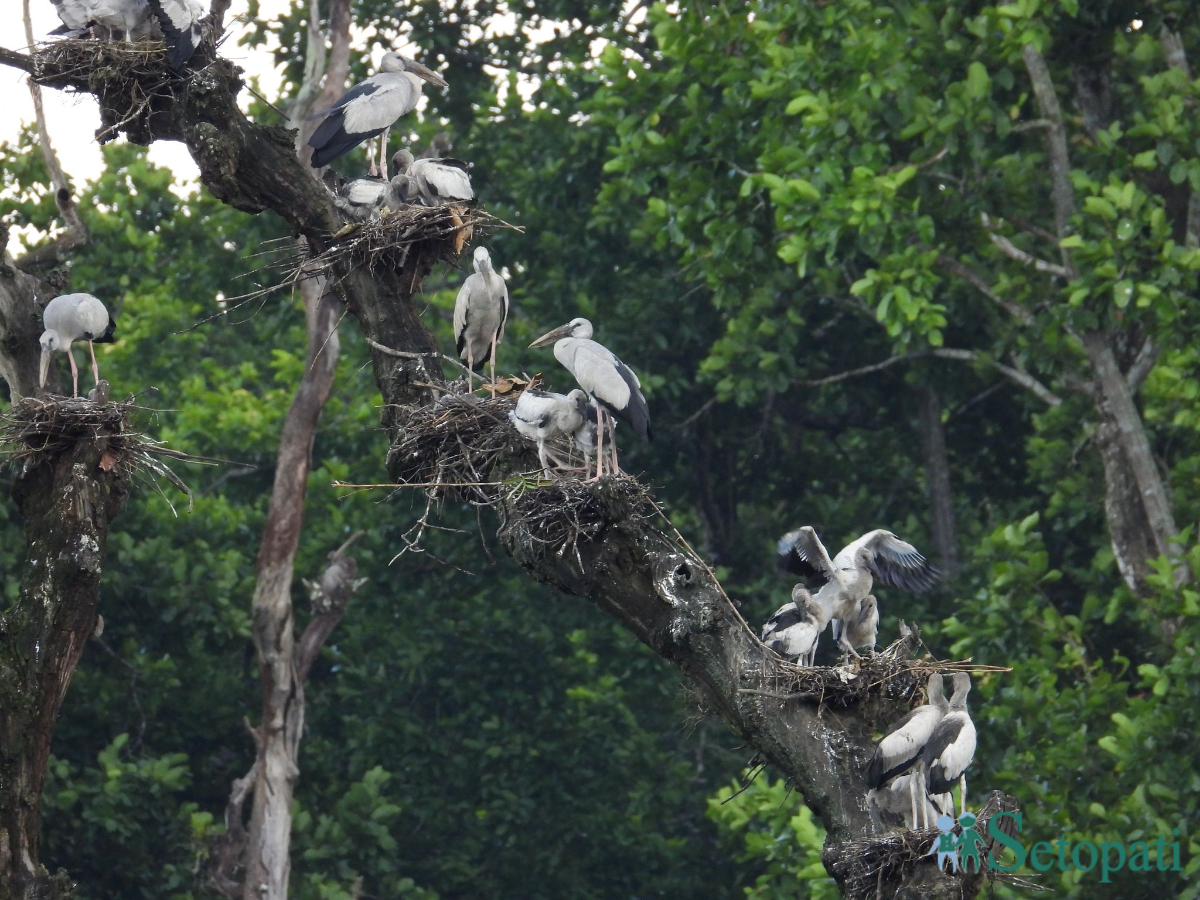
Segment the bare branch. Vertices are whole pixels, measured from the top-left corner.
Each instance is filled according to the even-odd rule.
[[[922,351],[918,351],[888,358],[880,362],[816,379],[799,381],[795,384],[808,387],[820,387],[880,371],[901,363],[927,357],[929,353]]]
[[[1019,304],[1005,298],[995,292],[981,275],[968,267],[963,263],[944,254],[939,254],[937,261],[938,265],[965,281],[1023,325],[1028,327],[1034,323],[1034,315]]]
[[[212,31],[214,35],[220,34],[224,26],[224,18],[228,11],[231,5],[231,0],[212,0],[209,19],[211,23]]]
[[[4,65],[20,69],[31,75],[36,75],[36,65],[34,59],[31,55],[21,53],[13,51],[0,47],[0,65]]]
[[[35,80],[30,76],[28,84],[34,108],[41,152],[53,185],[56,204],[67,230],[57,238],[27,253],[17,263],[18,267],[28,272],[50,267],[59,263],[68,251],[84,244],[90,240],[90,236],[76,206],[70,187],[59,160],[53,149],[46,120],[41,89]],[[33,46],[35,42],[31,19],[30,0],[22,0],[24,30],[28,45]]]
[[[340,621],[349,600],[367,580],[354,578],[357,568],[356,559],[345,554],[350,545],[365,533],[361,530],[355,532],[341,547],[329,554],[329,564],[319,580],[304,582],[310,593],[310,600],[313,614],[296,646],[295,661],[296,676],[301,683],[305,682],[312,665],[329,636]]]
[[[1060,240],[1068,234],[1070,229],[1070,220],[1075,211],[1074,194],[1070,179],[1070,164],[1066,132],[1060,107],[1052,79],[1043,57],[1033,44],[1028,44],[1023,48],[1022,56],[1031,80],[1033,90],[1041,115],[1048,123],[1045,129],[1047,152],[1050,170],[1052,201],[1055,213],[1056,233]],[[1070,267],[1070,259],[1066,249],[1060,249],[1064,268]]]
[[[1169,68],[1180,70],[1190,82],[1192,76],[1182,39],[1164,24],[1161,28],[1159,36]],[[1189,196],[1186,220],[1185,246],[1194,249],[1200,245],[1200,190],[1193,190]],[[1196,105],[1194,97],[1186,95],[1184,101],[1185,107],[1194,114]]]
[[[989,216],[981,211],[980,216],[981,222],[988,231],[989,237],[993,244],[1009,257],[1025,265],[1046,273],[1069,280],[1072,276],[1071,271],[1064,266],[1048,262],[1017,247],[1007,238],[995,232]]]
[[[1152,370],[1158,359],[1161,349],[1150,337],[1146,337],[1143,342],[1129,370],[1126,374],[1126,380],[1130,393],[1136,394]]]

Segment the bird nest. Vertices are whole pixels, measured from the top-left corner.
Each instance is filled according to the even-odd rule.
[[[967,672],[973,674],[1011,671],[1007,668],[975,664],[970,660],[944,661],[929,657],[913,658],[909,655],[919,645],[919,635],[905,626],[904,635],[879,653],[858,658],[837,666],[800,666],[769,652],[763,655],[765,670],[759,688],[745,690],[755,694],[784,701],[798,700],[838,709],[861,706],[872,699],[911,705],[920,695],[930,675],[937,673]]]
[[[140,408],[128,403],[98,403],[77,399],[48,399],[24,398],[0,415],[0,462],[19,467],[23,473],[45,463],[52,463],[84,442],[96,444],[100,447],[99,469],[131,482],[138,474],[164,478],[192,498],[186,484],[162,461],[161,456],[188,459],[188,455],[167,449],[143,434],[129,430],[132,412]]]
[[[843,885],[844,895],[848,898],[871,898],[883,896],[882,887],[908,877],[919,866],[936,866],[936,857],[929,854],[939,834],[938,828],[930,828],[872,836],[827,847],[823,855],[826,867]],[[964,880],[985,878],[1036,890],[1046,890],[1042,885],[990,869],[987,863],[988,853],[996,843],[986,832],[990,819],[999,813],[1017,811],[1016,799],[995,790],[977,813],[976,829],[985,839],[981,851],[981,872],[960,872],[952,876]],[[998,828],[1011,836],[1015,834],[1012,820],[1002,820]],[[956,825],[953,832],[960,835],[962,828]]]
[[[171,83],[179,78],[168,66],[164,44],[156,41],[125,42],[84,39],[65,39],[38,46],[33,55],[36,82],[49,87],[91,93],[97,97],[102,111],[111,110],[96,137],[101,143],[115,138],[120,131],[133,131],[143,143],[150,138],[149,118],[161,102],[170,102]]]
[[[492,505],[500,498],[499,490],[514,459],[529,465],[530,472],[536,472],[539,466],[533,446],[518,434],[507,416],[515,402],[504,397],[481,399],[471,395],[446,394],[436,402],[417,407],[403,407],[403,428],[388,453],[387,467],[400,486],[423,488],[437,499],[452,498],[480,505]]]
[[[559,478],[548,482],[534,483],[527,482],[511,486],[507,499],[504,532],[510,534],[519,531],[525,545],[539,553],[560,556],[572,552],[578,554],[578,544],[601,539],[606,530],[617,522],[627,523],[652,519],[658,512],[649,501],[649,491],[632,477],[619,476],[593,482],[575,478]]]
[[[415,282],[408,288],[414,291],[423,272],[440,260],[455,263],[464,243],[480,231],[502,227],[513,227],[481,210],[467,207],[429,207],[410,205],[363,221],[350,223],[333,236],[330,246],[314,257],[305,260],[293,270],[294,277],[344,272],[361,265],[373,273],[378,270],[397,272],[410,271]]]

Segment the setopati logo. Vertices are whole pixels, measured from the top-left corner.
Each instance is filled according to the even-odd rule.
[[[1055,867],[1064,872],[1071,867],[1085,873],[1100,867],[1100,883],[1110,883],[1112,872],[1183,871],[1180,856],[1180,844],[1161,835],[1155,842],[1138,841],[1127,844],[1116,842],[1069,842],[1064,835],[1054,842],[1039,841],[1028,847],[1015,836],[1005,833],[1003,821],[1006,817],[1012,820],[1010,828],[1020,835],[1023,822],[1021,812],[1000,812],[987,822],[987,834],[1000,846],[1012,852],[1016,858],[1011,864],[1001,865],[990,850],[987,856],[988,867],[1000,872],[1011,872],[1026,864],[1036,872],[1045,872]],[[959,817],[960,835],[953,835],[954,819],[944,814],[935,821],[940,832],[926,855],[935,855],[940,869],[948,863],[952,871],[980,871],[980,848],[985,841],[975,828],[976,817],[968,812]],[[1173,829],[1173,836],[1179,836],[1179,829]]]

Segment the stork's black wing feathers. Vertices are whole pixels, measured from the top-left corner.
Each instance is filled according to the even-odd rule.
[[[163,33],[168,49],[167,60],[170,67],[175,71],[181,71],[199,46],[203,34],[201,20],[195,13],[179,0],[148,0],[149,5]]]
[[[799,530],[787,533],[777,542],[776,555],[776,569],[781,574],[789,574],[808,579],[821,574],[820,570],[809,561],[801,549],[798,540]]]
[[[925,747],[923,756],[927,769],[928,788],[930,793],[939,794],[949,792],[958,782],[957,772],[951,780],[937,760],[950,745],[954,743],[965,726],[965,720],[958,717],[946,717],[937,727]]]
[[[616,359],[616,370],[629,388],[630,396],[627,407],[623,410],[611,410],[617,415],[629,421],[638,436],[648,441],[652,441],[648,406],[642,393],[635,375],[622,361]]]
[[[316,129],[308,145],[314,148],[311,161],[313,167],[318,168],[328,165],[365,141],[383,133],[384,129],[373,130],[365,133],[349,133],[344,130],[341,113],[332,114]]]
[[[904,759],[894,760],[885,759],[881,756],[878,745],[869,763],[865,776],[868,787],[878,788],[907,771],[921,756],[922,751],[920,746],[914,747],[912,755]],[[918,713],[919,706],[897,721],[880,740],[879,745],[883,744],[886,738],[908,725]]]
[[[379,89],[379,85],[368,79],[351,87],[329,108],[308,116],[306,120],[310,121],[325,115],[331,115],[342,110],[348,103],[360,97],[367,96],[373,93]]]
[[[880,530],[870,544],[874,552],[874,559],[869,564],[873,574],[880,582],[908,590],[921,591],[931,589],[940,577],[941,572],[910,544],[901,540],[892,533]]]
[[[93,343],[115,343],[115,335],[116,322],[110,313],[108,325],[102,335],[91,339]]]

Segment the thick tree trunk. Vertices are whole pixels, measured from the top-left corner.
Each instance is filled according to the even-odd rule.
[[[86,641],[97,627],[99,586],[109,525],[125,499],[127,486],[106,457],[110,436],[120,430],[105,430],[69,443],[61,453],[49,452],[31,458],[14,487],[13,498],[25,521],[26,549],[25,571],[17,603],[0,615],[0,897],[45,900],[69,896],[71,884],[66,876],[49,876],[40,861],[40,798],[55,720]]]
[[[915,391],[918,408],[918,425],[922,455],[930,504],[933,543],[938,561],[945,573],[952,576],[958,567],[957,537],[953,497],[940,398],[932,390],[922,387]]]

